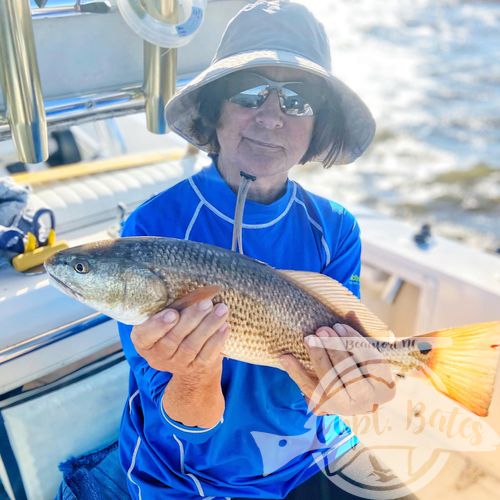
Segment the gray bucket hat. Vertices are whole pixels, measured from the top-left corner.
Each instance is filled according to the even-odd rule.
[[[196,94],[200,88],[209,83],[237,71],[262,66],[275,66],[295,68],[322,77],[331,91],[331,98],[337,99],[343,112],[345,121],[345,139],[342,149],[333,163],[338,164],[348,164],[361,155],[371,142],[375,132],[375,122],[368,108],[356,93],[331,73],[331,59],[328,39],[322,25],[305,6],[285,0],[277,1],[257,1],[246,6],[229,22],[215,55],[209,67],[197,76],[172,97],[165,109],[167,123],[172,130],[200,149],[207,151],[207,146],[199,144],[191,132],[193,120],[197,118]],[[324,160],[323,155],[314,159],[320,161]]]

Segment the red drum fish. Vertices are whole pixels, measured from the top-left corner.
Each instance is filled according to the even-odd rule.
[[[303,337],[315,333],[319,327],[343,323],[351,326],[374,344],[390,363],[397,375],[402,376],[417,372],[422,373],[437,389],[478,415],[486,416],[492,396],[500,346],[500,321],[496,321],[436,331],[406,339],[399,339],[347,289],[335,280],[319,273],[277,270],[261,262],[231,251],[206,244],[169,238],[151,237],[132,237],[93,243],[63,250],[46,261],[45,267],[54,285],[74,298],[123,323],[137,325],[168,306],[180,308],[207,297],[214,298],[214,303],[223,302],[229,306],[231,331],[224,348],[224,356],[246,362],[280,368],[279,356],[291,352],[308,369],[313,370]]]

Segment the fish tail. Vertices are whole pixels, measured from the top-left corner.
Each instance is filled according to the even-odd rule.
[[[481,323],[455,328],[451,328],[413,337],[417,341],[417,345],[432,346],[422,371],[435,388],[479,416],[486,416],[492,399],[500,349],[500,321]],[[422,337],[431,341],[426,343]]]

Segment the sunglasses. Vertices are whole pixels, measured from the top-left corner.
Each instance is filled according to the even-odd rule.
[[[230,96],[228,100],[245,108],[256,109],[260,107],[270,95],[271,91],[276,90],[278,95],[281,111],[288,115],[300,117],[303,116],[314,116],[314,109],[318,110],[320,105],[320,99],[310,91],[306,83],[299,81],[280,82],[269,79],[257,73],[246,72],[234,74],[226,79],[226,95]]]

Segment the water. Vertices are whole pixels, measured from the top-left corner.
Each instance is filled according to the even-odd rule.
[[[315,166],[296,173],[302,182],[319,193],[347,204],[360,203],[419,224],[430,221],[435,232],[493,252],[500,247],[500,2],[445,0],[303,0],[324,24],[331,41],[334,73],[360,94],[371,110],[377,122],[377,136],[368,151],[352,165],[325,171]]]

